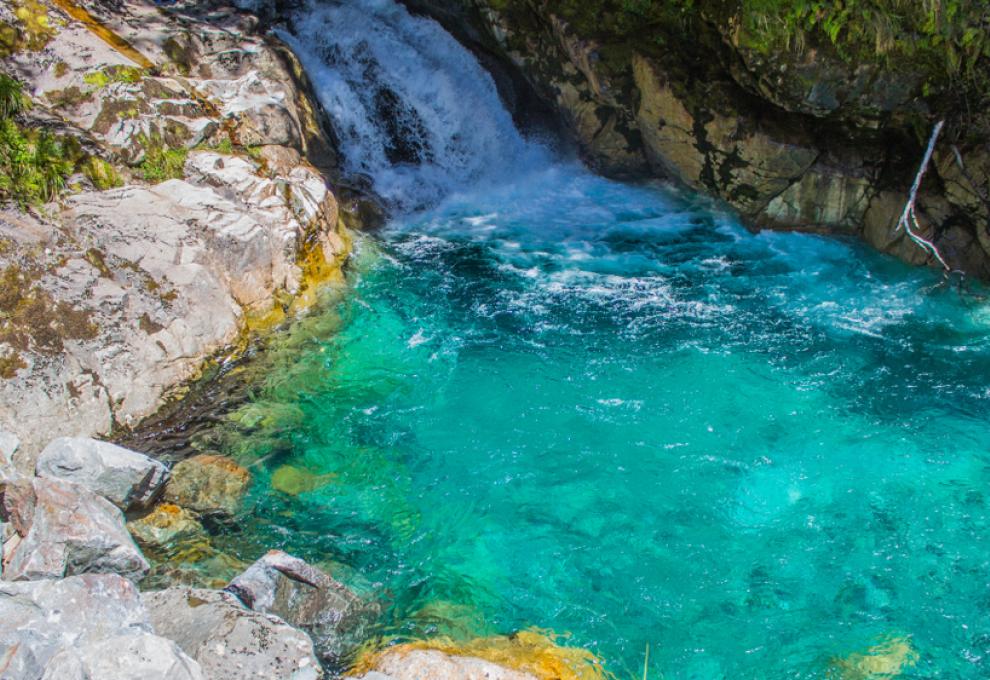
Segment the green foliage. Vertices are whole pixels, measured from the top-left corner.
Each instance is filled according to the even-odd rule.
[[[73,170],[78,149],[70,142],[58,138],[47,131],[23,127],[14,120],[14,116],[27,108],[28,102],[22,91],[22,84],[5,74],[0,74],[0,199],[13,200],[24,206],[54,200],[65,186],[66,180]]]
[[[0,120],[0,198],[16,201],[23,206],[54,200],[65,186],[66,180],[73,170],[75,164],[71,157],[71,151],[65,142],[46,131],[21,127],[10,118]]]
[[[119,175],[111,164],[100,158],[93,156],[88,156],[80,165],[80,170],[93,184],[97,189],[102,191],[121,186],[123,182]]]
[[[145,156],[138,169],[143,179],[152,183],[157,183],[172,179],[182,179],[184,175],[184,166],[189,149],[184,148],[172,149],[163,144],[154,142],[150,140],[145,140]]]
[[[4,119],[12,117],[24,110],[28,105],[28,101],[23,93],[23,88],[20,82],[4,73],[0,73],[0,118]]]

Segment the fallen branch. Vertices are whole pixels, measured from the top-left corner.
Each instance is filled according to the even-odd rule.
[[[924,238],[918,233],[921,229],[915,210],[915,205],[917,194],[931,159],[936,143],[944,124],[944,120],[938,122],[934,127],[922,162],[917,173],[902,214],[895,228],[895,233],[903,228],[911,240],[923,250],[936,258],[947,273],[952,271],[933,242]]]

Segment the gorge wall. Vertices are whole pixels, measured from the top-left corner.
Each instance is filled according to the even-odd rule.
[[[878,249],[917,265],[934,261],[895,228],[935,120],[948,120],[917,203],[922,235],[934,241],[952,268],[983,279],[990,277],[990,156],[985,99],[990,44],[982,38],[990,15],[979,3],[956,3],[926,14],[922,7],[900,11],[884,0],[843,6],[788,2],[542,2],[538,0],[407,0],[412,9],[432,15],[501,71],[517,69],[540,98],[553,107],[592,168],[618,178],[662,177],[704,192],[730,204],[750,226],[859,236]]]

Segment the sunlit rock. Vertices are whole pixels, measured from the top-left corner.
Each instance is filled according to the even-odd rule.
[[[36,478],[18,485],[17,503],[3,509],[5,521],[13,521],[17,535],[4,546],[3,578],[10,580],[32,580],[88,573],[116,573],[131,578],[141,578],[150,567],[124,526],[124,519],[119,509],[105,499],[74,483]]]
[[[209,680],[255,680],[259,678],[276,678],[288,680],[317,680],[323,677],[323,672],[314,654],[312,641],[306,634],[291,627],[278,617],[249,610],[233,594],[212,590],[178,587],[165,590],[145,593],[141,597],[148,610],[155,633],[176,642],[185,653],[198,661]]]
[[[38,476],[74,482],[106,498],[125,511],[145,507],[157,496],[168,474],[164,465],[143,454],[109,443],[88,438],[64,437],[53,440],[41,453],[36,464],[36,472]]]

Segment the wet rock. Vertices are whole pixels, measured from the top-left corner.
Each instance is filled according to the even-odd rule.
[[[248,609],[232,594],[220,591],[179,587],[160,591],[143,593],[142,599],[148,609],[156,633],[176,642],[186,654],[197,660],[209,680],[253,680],[259,678],[278,678],[288,680],[317,680],[323,677],[323,672],[314,654],[312,641],[306,634],[291,627],[277,617]]]
[[[906,670],[915,666],[921,657],[912,645],[909,636],[894,636],[868,648],[863,652],[856,652],[844,658],[833,660],[829,677],[836,677],[842,680],[867,680],[881,678],[893,678],[900,675]]]
[[[14,522],[17,534],[4,547],[3,579],[12,580],[33,580],[87,573],[115,573],[139,580],[150,568],[125,528],[122,514],[118,508],[105,499],[76,484],[38,478],[15,486],[15,497],[8,502],[8,495],[13,489],[4,490],[4,520]]]
[[[149,514],[127,523],[127,528],[140,545],[153,548],[161,548],[176,544],[181,541],[197,538],[205,536],[205,529],[193,513],[179,506],[169,503],[158,504]]]
[[[172,641],[149,633],[113,637],[64,650],[55,655],[47,665],[42,680],[207,680],[208,676],[204,674],[197,662],[190,658]]]
[[[62,651],[85,647],[90,644],[121,636],[151,634],[151,626],[135,585],[126,579],[114,574],[88,574],[57,580],[45,580],[17,583],[0,580],[0,665],[3,677],[32,680],[42,677],[50,661]]]
[[[410,650],[387,653],[378,658],[373,670],[361,676],[362,680],[422,680],[426,678],[433,680],[537,680],[535,675],[507,668],[485,660],[473,657],[452,655],[433,650]]]
[[[65,437],[54,440],[43,450],[36,464],[36,472],[38,476],[74,482],[106,498],[125,511],[147,507],[159,493],[167,477],[167,469],[163,464],[144,455],[109,443],[86,438]]]
[[[278,550],[272,550],[231,581],[227,588],[253,610],[278,616],[291,625],[306,631],[313,639],[318,655],[328,663],[335,664],[354,645],[363,638],[363,632],[375,612],[373,608],[331,577],[300,559]]]
[[[174,467],[164,495],[165,500],[200,513],[233,515],[237,510],[250,483],[250,475],[247,470],[230,459],[221,455],[201,454],[182,461]]]

